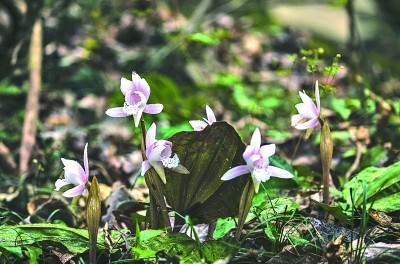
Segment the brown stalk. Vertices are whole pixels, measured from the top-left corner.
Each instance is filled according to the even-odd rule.
[[[28,166],[32,151],[35,144],[35,140],[37,129],[37,121],[39,109],[39,98],[41,86],[42,55],[42,22],[39,17],[35,22],[33,28],[29,50],[29,67],[30,75],[29,79],[30,85],[27,97],[26,108],[26,113],[23,126],[20,153],[20,160],[19,173],[24,175],[28,170]]]

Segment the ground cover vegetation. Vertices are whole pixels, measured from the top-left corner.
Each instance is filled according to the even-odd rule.
[[[400,163],[399,159],[400,107],[398,52],[400,23],[396,13],[400,8],[396,1],[365,1],[370,5],[360,5],[360,1],[306,1],[297,7],[290,1],[278,3],[271,1],[153,1],[147,0],[127,1],[79,0],[43,1],[3,0],[0,8],[0,263],[395,263],[399,262]],[[304,25],[293,27],[283,19],[285,12],[303,13]],[[324,28],[320,17],[311,16],[304,7],[315,7],[336,29]],[[345,42],[335,35],[343,18],[347,21]]]

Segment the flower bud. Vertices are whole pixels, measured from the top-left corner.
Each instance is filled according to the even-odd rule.
[[[96,263],[96,248],[99,225],[101,213],[101,205],[99,196],[100,192],[98,182],[95,176],[94,176],[91,184],[88,198],[87,203],[87,222],[89,237],[89,241],[90,245],[89,254],[90,263]]]
[[[332,159],[333,153],[333,143],[329,125],[326,118],[324,116],[321,126],[321,135],[320,148],[321,158],[323,173],[323,201],[324,203],[328,203],[329,197],[329,178]]]

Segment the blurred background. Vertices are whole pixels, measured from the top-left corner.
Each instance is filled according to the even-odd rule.
[[[21,213],[35,211],[40,201],[30,199],[36,195],[52,195],[55,181],[62,175],[61,157],[82,161],[84,143],[89,142],[89,157],[91,164],[91,175],[95,174],[103,185],[106,197],[116,183],[132,186],[137,179],[141,163],[139,129],[135,128],[131,118],[118,119],[107,117],[104,112],[109,108],[122,105],[124,99],[119,89],[121,76],[131,79],[131,72],[135,71],[151,85],[150,103],[164,103],[164,112],[155,116],[145,115],[146,123],[157,122],[159,126],[158,138],[167,138],[179,131],[192,130],[187,121],[204,118],[206,103],[214,110],[218,120],[225,120],[234,126],[246,143],[255,127],[261,128],[264,143],[277,143],[279,154],[295,166],[299,176],[295,180],[305,188],[313,188],[320,185],[318,132],[305,142],[303,133],[291,128],[290,117],[296,113],[295,104],[301,102],[297,92],[303,90],[313,98],[315,80],[320,82],[322,112],[329,120],[335,143],[333,175],[337,181],[342,181],[358,153],[362,153],[360,163],[352,173],[371,165],[384,166],[399,160],[400,64],[400,2],[395,0],[328,0],[324,1],[222,0],[174,0],[168,1],[134,0],[130,1],[84,0],[35,1],[1,0],[0,5],[0,199],[1,206],[9,207],[30,202],[31,207],[22,206]]]

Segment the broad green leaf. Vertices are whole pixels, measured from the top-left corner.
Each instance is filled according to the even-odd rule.
[[[35,246],[44,243],[50,245],[62,245],[69,251],[72,253],[83,253],[89,249],[89,242],[87,230],[81,229],[77,229],[55,224],[25,224],[27,225],[5,226],[0,226],[0,246],[6,248],[26,246]],[[103,239],[99,237],[97,246],[101,249],[105,248]]]
[[[351,205],[350,189],[355,188],[355,204],[357,207],[362,205],[363,199],[361,178],[365,181],[367,188],[366,196],[368,205],[372,205],[372,209],[378,209],[384,212],[391,212],[399,210],[398,203],[399,203],[398,194],[400,190],[400,161],[386,168],[382,168],[370,167],[365,169],[345,184],[343,190],[343,198]]]
[[[42,249],[37,247],[31,246],[27,246],[24,248],[26,248],[28,252],[29,262],[31,264],[36,264],[39,262],[37,261],[39,256],[40,255],[42,254]]]
[[[168,203],[175,211],[184,216],[188,215],[197,223],[201,222],[206,223],[218,218],[231,217],[238,216],[240,198],[247,183],[251,181],[250,175],[244,175],[229,181],[224,181],[220,180],[224,173],[231,168],[245,163],[242,157],[245,147],[239,136],[234,129],[234,128],[225,122],[216,122],[202,131],[182,132],[176,134],[169,139],[173,144],[173,152],[178,154],[181,162],[190,172],[190,174],[185,175],[166,170],[167,183],[163,187],[163,192],[167,199]]]
[[[147,229],[149,230],[142,230],[141,233],[141,239],[142,243],[144,241],[160,235],[166,231],[164,230],[153,230]]]

